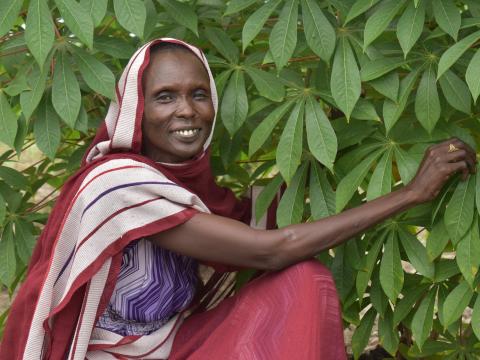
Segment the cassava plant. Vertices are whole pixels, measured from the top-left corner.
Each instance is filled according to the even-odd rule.
[[[212,153],[213,166],[220,182],[240,193],[256,182],[265,185],[256,208],[257,219],[262,216],[284,182],[288,185],[277,210],[279,226],[322,218],[375,198],[407,184],[414,175],[425,150],[432,144],[455,135],[476,149],[479,138],[480,52],[480,3],[476,0],[189,0],[0,0],[0,170],[0,282],[12,295],[25,274],[32,248],[65,179],[77,169],[83,154],[114,95],[115,80],[136,48],[150,39],[164,36],[182,38],[204,49],[215,74],[221,105]],[[380,343],[390,354],[407,358],[475,359],[480,355],[480,298],[479,293],[480,237],[479,232],[480,176],[471,176],[465,181],[453,178],[434,202],[419,206],[318,257],[333,271],[342,303],[344,323],[357,325],[351,342],[354,355],[357,359],[367,344],[374,322],[378,321]],[[22,167],[18,163],[34,148],[37,159]],[[461,320],[467,308],[472,320]],[[242,282],[248,274],[240,273],[237,281]],[[0,316],[1,325],[9,311]]]

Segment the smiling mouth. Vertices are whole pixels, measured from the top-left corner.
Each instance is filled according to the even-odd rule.
[[[172,131],[173,134],[183,138],[192,138],[196,136],[200,131],[200,128],[196,128],[192,129],[186,129],[176,130]]]

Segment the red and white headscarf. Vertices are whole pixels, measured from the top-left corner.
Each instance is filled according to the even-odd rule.
[[[210,212],[249,223],[252,203],[248,200],[238,201],[232,192],[216,185],[210,168],[208,148],[212,135],[208,138],[203,150],[196,158],[175,166],[155,163],[141,154],[142,137],[141,124],[143,113],[142,75],[149,62],[151,45],[161,42],[172,42],[188,47],[202,62],[209,73],[213,105],[217,112],[217,98],[214,81],[205,57],[196,47],[174,39],[158,39],[146,44],[132,56],[118,83],[116,101],[112,102],[105,120],[87,153],[80,170],[66,182],[33,253],[26,278],[12,306],[0,350],[0,359],[60,359],[151,358],[160,359],[168,357],[174,335],[181,322],[181,314],[157,331],[147,336],[122,336],[95,328],[96,321],[108,303],[118,274],[124,247],[133,240],[166,230],[186,221],[199,212]]]

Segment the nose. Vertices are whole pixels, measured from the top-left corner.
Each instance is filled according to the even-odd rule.
[[[195,114],[195,110],[194,105],[191,100],[187,97],[180,97],[176,111],[176,115],[179,117],[188,119],[192,118]]]

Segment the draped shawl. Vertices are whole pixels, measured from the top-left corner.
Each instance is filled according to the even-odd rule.
[[[199,212],[210,212],[249,223],[252,203],[247,199],[237,200],[231,191],[216,185],[210,167],[208,150],[212,135],[211,133],[201,153],[194,159],[175,165],[159,164],[141,155],[142,141],[141,123],[143,112],[142,74],[149,62],[151,45],[161,42],[171,42],[185,46],[201,60],[210,76],[211,97],[216,114],[218,105],[214,81],[204,54],[198,48],[175,39],[163,38],[145,44],[131,58],[116,87],[116,99],[110,103],[107,115],[83,161],[81,169],[66,182],[33,253],[26,278],[12,306],[0,350],[0,359],[104,359],[109,356],[160,359],[168,357],[174,335],[181,323],[183,314],[176,315],[164,326],[150,335],[140,336],[121,336],[95,327],[98,316],[102,314],[111,296],[120,267],[123,248],[133,240],[163,231],[183,223]]]

